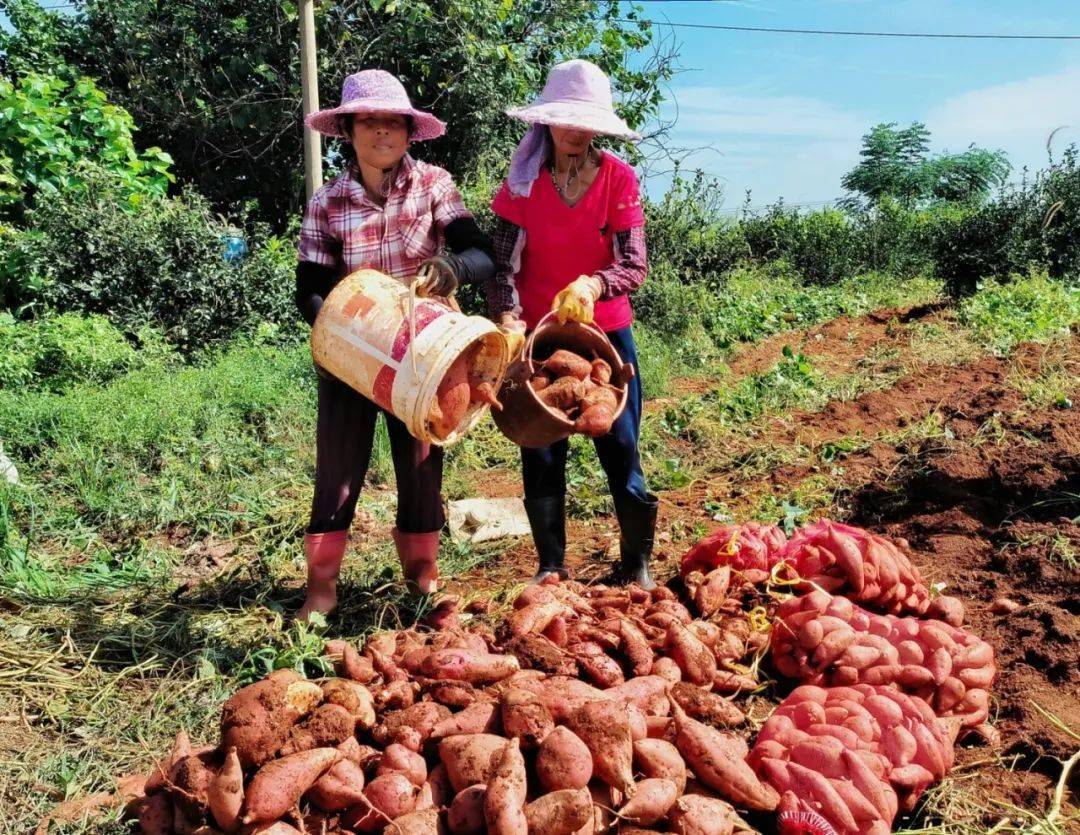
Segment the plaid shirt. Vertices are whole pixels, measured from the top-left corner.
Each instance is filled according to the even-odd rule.
[[[403,280],[413,278],[423,261],[440,251],[444,244],[444,229],[452,220],[470,216],[448,171],[414,159],[407,155],[403,158],[385,205],[379,206],[367,195],[356,169],[352,168],[319,189],[307,205],[300,233],[299,259],[334,268],[343,276],[362,268],[371,268]]]

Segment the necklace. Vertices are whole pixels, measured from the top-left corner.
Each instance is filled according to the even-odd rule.
[[[570,191],[571,184],[580,184],[582,170],[592,162],[592,151],[591,146],[586,155],[584,166],[578,164],[576,158],[573,158],[568,169],[565,183],[560,185],[554,160],[550,166],[550,174],[553,185],[560,196],[566,200],[572,202],[576,201],[584,191],[579,188],[571,196]]]

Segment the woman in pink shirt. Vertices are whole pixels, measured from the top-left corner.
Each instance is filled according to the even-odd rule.
[[[507,330],[530,331],[544,314],[556,309],[560,319],[593,322],[605,331],[623,360],[637,367],[629,294],[642,284],[647,271],[643,213],[639,185],[633,168],[613,154],[593,148],[592,139],[599,134],[633,140],[641,137],[613,112],[609,80],[599,68],[585,60],[571,60],[553,68],[538,101],[507,113],[532,125],[512,158],[509,176],[494,200],[496,272],[487,292],[491,317]],[[616,578],[653,588],[649,569],[657,512],[657,498],[647,491],[638,449],[642,396],[637,374],[631,382],[629,403],[609,434],[595,440],[598,457],[608,479],[620,528],[620,562]],[[538,581],[551,572],[564,576],[567,441],[549,447],[522,450],[525,505],[539,557]]]

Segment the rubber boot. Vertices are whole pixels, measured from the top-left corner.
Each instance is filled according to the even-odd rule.
[[[437,561],[440,533],[436,531],[424,533],[405,533],[394,527],[392,533],[407,586],[413,593],[431,594],[437,591],[439,575]]]
[[[535,585],[550,575],[555,574],[561,579],[569,579],[569,573],[564,565],[566,541],[565,524],[565,495],[535,498],[525,498],[524,503],[534,542],[539,558],[539,568],[532,581]]]
[[[327,616],[337,608],[336,584],[347,545],[347,530],[321,533],[306,534],[304,538],[305,555],[307,566],[307,581],[305,602],[295,616],[296,620],[307,621],[313,611]]]
[[[615,500],[615,507],[620,529],[620,564],[615,573],[616,581],[624,584],[635,583],[644,589],[650,591],[657,587],[650,574],[650,562],[653,548],[658,506],[658,499],[653,495],[648,493],[648,499],[644,502],[634,499]]]

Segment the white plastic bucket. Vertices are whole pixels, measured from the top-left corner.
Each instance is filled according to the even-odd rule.
[[[411,290],[400,281],[372,269],[355,272],[341,280],[324,301],[311,333],[312,356],[318,365],[401,420],[412,435],[422,441],[445,446],[460,440],[484,415],[488,404],[472,403],[459,424],[444,437],[436,437],[428,420],[439,385],[457,358],[477,344],[470,371],[498,391],[510,357],[505,337],[485,318],[466,315],[433,298],[415,298],[410,322]]]

